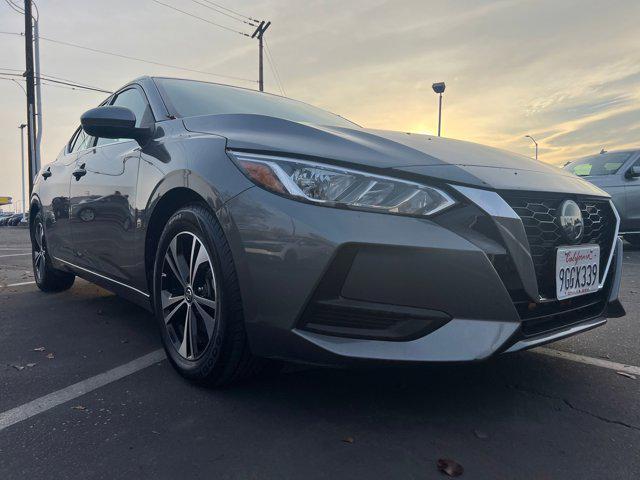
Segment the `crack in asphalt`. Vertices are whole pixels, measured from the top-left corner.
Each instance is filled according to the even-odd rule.
[[[617,420],[612,420],[584,409],[574,406],[569,400],[565,399],[561,399],[568,407],[578,412],[585,414],[602,421],[611,424],[617,425],[631,429],[636,431],[640,431],[640,427],[633,425]]]
[[[560,401],[568,407],[573,410],[609,424],[617,425],[640,432],[640,427],[635,425],[629,424],[623,421],[610,419],[574,405],[567,399],[538,391],[525,387],[514,384],[507,384],[507,388],[511,388],[523,393],[540,397],[553,400]]]

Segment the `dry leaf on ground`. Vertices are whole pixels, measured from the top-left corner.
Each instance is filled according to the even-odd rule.
[[[446,459],[442,458],[437,460],[437,467],[439,471],[445,474],[450,477],[457,477],[462,475],[464,471],[463,467],[455,461],[451,459]]]

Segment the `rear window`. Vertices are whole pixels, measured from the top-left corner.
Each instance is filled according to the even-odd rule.
[[[305,103],[278,96],[246,89],[211,83],[187,80],[162,78],[156,78],[155,81],[162,93],[171,104],[179,116],[185,117],[220,114],[252,114],[269,116],[302,123],[353,128],[356,124],[336,115]]]
[[[606,153],[592,156],[577,160],[566,165],[564,169],[569,171],[578,176],[593,176],[612,175],[617,173],[624,164],[630,157],[633,153]]]

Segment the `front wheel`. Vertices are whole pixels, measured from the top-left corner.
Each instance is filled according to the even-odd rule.
[[[157,248],[154,269],[153,296],[155,314],[160,328],[162,341],[169,360],[181,375],[190,380],[214,386],[221,386],[249,376],[260,370],[261,362],[251,354],[245,332],[241,296],[230,249],[221,227],[216,218],[206,207],[196,204],[184,208],[175,213],[166,224]]]
[[[57,292],[67,290],[73,285],[75,278],[74,274],[53,268],[47,247],[44,224],[42,213],[38,212],[35,217],[30,231],[32,247],[32,262],[35,280],[39,289],[45,292]]]

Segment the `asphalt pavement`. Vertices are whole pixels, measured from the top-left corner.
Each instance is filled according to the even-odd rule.
[[[610,321],[605,327],[547,346],[550,350],[534,350],[471,365],[377,368],[349,370],[289,367],[283,373],[221,390],[202,389],[182,380],[162,357],[156,325],[148,312],[81,279],[67,292],[46,295],[34,287],[27,230],[0,227],[0,479],[130,478],[231,479],[446,479],[435,467],[439,458],[451,459],[464,467],[463,479],[640,479],[640,376],[629,372],[640,372],[640,251],[626,245],[622,298],[628,316]],[[570,352],[568,360],[553,352]]]

